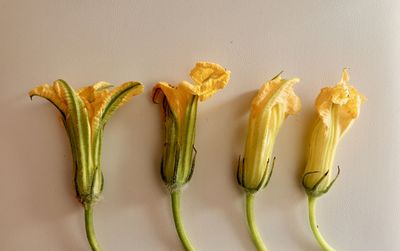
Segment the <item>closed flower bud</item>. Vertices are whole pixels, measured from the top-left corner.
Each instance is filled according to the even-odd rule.
[[[294,92],[293,85],[300,81],[298,78],[288,79],[282,79],[280,74],[263,85],[258,92],[252,102],[248,126],[247,137],[244,156],[239,161],[237,173],[237,179],[239,184],[248,192],[255,192],[266,186],[271,175],[274,163],[274,161],[271,157],[275,141],[282,124],[288,115],[296,114],[301,108],[300,98]]]
[[[318,118],[314,126],[311,136],[307,163],[303,177],[303,185],[307,193],[311,196],[317,197],[327,192],[339,174],[339,168],[336,176],[332,175],[332,169],[336,148],[340,140],[350,127],[355,120],[359,116],[361,104],[366,98],[353,87],[348,84],[349,79],[348,70],[344,68],[340,82],[336,86],[323,88],[316,100],[315,104],[318,114]]]

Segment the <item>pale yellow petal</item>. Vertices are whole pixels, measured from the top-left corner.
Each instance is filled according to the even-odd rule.
[[[349,85],[349,75],[347,69],[344,69],[342,75],[341,81],[337,83],[337,85],[333,87],[327,87],[322,89],[318,97],[317,97],[315,105],[319,115],[327,128],[331,122],[330,119],[336,119],[340,126],[341,136],[347,131],[353,120],[355,120],[359,115],[361,103],[365,100],[365,97],[361,94],[353,87]],[[334,118],[332,118],[332,110],[334,106],[337,106],[337,116]]]
[[[256,97],[252,100],[252,115],[256,116],[264,111],[267,107],[271,107],[277,104],[283,104],[285,108],[285,116],[297,113],[301,108],[301,103],[299,97],[294,93],[293,86],[300,81],[298,78],[288,79],[282,79],[280,74],[278,76],[263,85],[258,92]]]

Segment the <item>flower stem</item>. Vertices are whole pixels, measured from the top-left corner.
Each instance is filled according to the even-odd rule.
[[[316,239],[321,247],[324,251],[335,251],[335,249],[329,245],[323,237],[318,228],[318,226],[316,220],[316,216],[315,212],[316,206],[316,197],[310,196],[308,196],[309,217],[310,226]]]
[[[88,203],[84,205],[85,211],[85,221],[86,233],[88,241],[91,247],[92,251],[100,251],[100,247],[97,241],[94,230],[93,219],[93,205],[90,203]]]
[[[172,208],[174,221],[176,230],[180,239],[182,244],[186,251],[193,251],[195,250],[186,234],[181,218],[180,209],[180,197],[181,193],[178,189],[177,191],[173,191],[171,194]]]
[[[254,194],[252,193],[247,193],[246,196],[246,209],[247,219],[248,225],[253,242],[256,247],[258,251],[267,251],[267,249],[261,237],[257,227],[255,223],[254,210]]]

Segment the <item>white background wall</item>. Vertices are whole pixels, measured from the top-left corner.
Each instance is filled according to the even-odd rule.
[[[84,234],[83,211],[74,194],[69,143],[63,128],[57,119],[57,111],[47,102],[39,98],[30,101],[27,94],[29,90],[40,84],[62,78],[76,88],[102,80],[118,84],[131,80],[141,80],[146,88],[144,94],[135,98],[115,114],[106,128],[102,161],[105,178],[104,200],[95,207],[95,222],[98,238],[104,250],[182,250],[173,226],[168,196],[158,175],[162,141],[159,107],[152,104],[149,97],[153,84],[161,79],[172,83],[189,79],[188,73],[197,60],[215,61],[233,72],[228,86],[208,101],[199,105],[197,138],[196,145],[199,152],[194,175],[183,196],[182,207],[185,224],[194,245],[200,250],[254,250],[247,232],[244,214],[243,194],[234,179],[237,156],[242,152],[249,105],[254,92],[265,81],[283,70],[286,77],[298,76],[303,80],[295,88],[303,103],[302,112],[287,119],[278,138],[274,153],[277,158],[274,174],[267,188],[257,196],[256,205],[257,224],[270,250],[319,250],[308,226],[305,195],[299,182],[304,165],[307,137],[314,114],[313,102],[321,87],[337,83],[342,67],[350,67],[351,83],[369,98],[362,107],[361,115],[339,146],[335,162],[342,170],[341,176],[328,194],[318,201],[318,216],[320,228],[330,243],[339,250],[375,250],[393,251],[400,250],[400,167],[400,114],[398,73],[400,65],[400,2],[364,0],[354,1],[289,1],[207,1],[47,1],[1,1],[0,6],[0,230],[0,249],[6,251],[89,250]]]

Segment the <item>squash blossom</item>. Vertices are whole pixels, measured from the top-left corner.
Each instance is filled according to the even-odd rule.
[[[108,90],[112,85],[105,82],[99,82],[94,85],[75,90],[62,80],[56,80],[52,86],[46,84],[37,87],[28,93],[30,97],[37,96],[43,97],[52,103],[59,110],[61,119],[66,130],[70,141],[73,159],[74,179],[76,194],[79,200],[85,208],[85,221],[88,240],[93,250],[100,250],[94,234],[92,215],[92,208],[94,203],[98,201],[101,196],[103,190],[104,180],[100,165],[101,157],[101,150],[103,130],[105,125],[115,111],[124,104],[129,101],[130,98],[143,92],[143,85],[136,82],[128,82],[112,90]]]
[[[244,156],[239,162],[237,175],[238,183],[248,192],[255,192],[266,186],[272,171],[273,162],[271,158],[274,144],[280,128],[287,116],[297,113],[301,107],[300,98],[293,92],[293,85],[299,82],[299,78],[287,79],[282,79],[280,74],[262,86],[252,101],[251,110],[249,119],[247,137]]]
[[[159,82],[154,86],[152,96],[153,102],[161,105],[164,122],[165,141],[162,154],[161,167],[161,176],[171,195],[173,211],[176,229],[184,247],[187,250],[194,250],[184,231],[179,212],[180,192],[183,186],[191,179],[195,163],[196,151],[194,146],[195,138],[195,131],[198,100],[203,101],[209,98],[229,82],[230,72],[217,64],[206,62],[198,62],[190,74],[194,84],[184,81],[175,86],[165,82]]]
[[[319,243],[324,250],[334,250],[323,238],[318,229],[315,216],[315,208],[316,198],[328,192],[330,188],[338,176],[340,171],[339,166],[335,177],[332,173],[333,162],[337,146],[340,140],[350,127],[355,120],[359,116],[361,104],[366,98],[353,87],[349,85],[349,79],[348,70],[344,69],[342,73],[342,77],[340,81],[336,86],[323,88],[316,100],[315,105],[319,117],[315,123],[311,136],[307,164],[303,176],[302,182],[309,199],[309,210],[310,224],[314,234]]]
[[[252,102],[247,135],[244,157],[239,159],[237,174],[237,180],[247,193],[246,198],[246,208],[248,224],[252,239],[258,250],[267,250],[259,233],[256,226],[253,213],[254,193],[266,186],[271,176],[275,159],[271,160],[272,153],[274,144],[279,131],[284,121],[288,115],[292,115],[298,112],[301,107],[300,99],[294,92],[293,85],[299,82],[299,78],[287,79],[282,79],[280,74],[263,85],[258,92]]]

